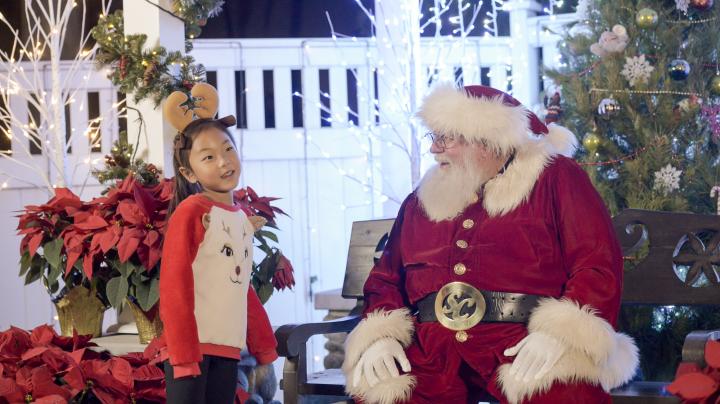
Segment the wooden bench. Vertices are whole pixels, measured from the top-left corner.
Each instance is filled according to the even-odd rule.
[[[720,233],[720,216],[635,210],[628,209],[612,219],[625,256],[629,257],[643,251],[648,252],[633,260],[633,268],[625,272],[622,305],[703,305],[720,306],[720,288],[717,271],[712,274],[716,277],[704,287],[692,287],[685,284],[675,273],[675,261],[687,263],[688,257],[695,262],[709,261],[715,251],[708,251],[707,242],[712,235]],[[279,355],[286,357],[281,385],[284,395],[284,403],[310,402],[314,403],[350,400],[344,393],[344,376],[338,368],[311,374],[307,373],[307,340],[314,335],[350,332],[359,322],[363,296],[362,288],[374,263],[378,259],[393,223],[393,219],[358,221],[353,224],[342,296],[349,299],[357,299],[358,304],[349,316],[336,320],[314,323],[284,325],[276,331]],[[643,381],[630,383],[612,392],[613,402],[624,404],[636,403],[653,404],[681,402],[665,391],[666,382]],[[683,361],[697,362],[704,366],[704,346],[709,339],[720,339],[720,331],[694,331],[686,337],[682,352]],[[488,396],[486,401],[495,402],[496,398]],[[700,243],[695,243],[692,237],[699,237]]]

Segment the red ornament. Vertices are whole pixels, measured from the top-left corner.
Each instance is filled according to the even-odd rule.
[[[188,80],[183,80],[182,85],[188,90],[192,90],[194,83]]]
[[[124,80],[127,74],[127,59],[125,55],[121,55],[119,62],[119,68],[120,80]]]
[[[714,0],[689,0],[689,5],[693,8],[700,11],[706,11],[713,7]]]

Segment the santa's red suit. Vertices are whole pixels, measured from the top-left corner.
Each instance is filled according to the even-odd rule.
[[[425,211],[416,191],[403,202],[381,260],[372,270],[364,287],[365,301],[364,318],[347,339],[345,365],[348,393],[365,402],[468,403],[483,389],[505,402],[610,402],[606,391],[631,379],[637,365],[637,350],[630,338],[614,331],[622,287],[622,257],[607,210],[584,171],[574,161],[562,155],[574,149],[575,136],[560,126],[543,124],[510,96],[488,87],[474,86],[461,89],[442,87],[428,95],[418,116],[433,132],[462,134],[468,141],[481,141],[513,156],[506,168],[484,185],[475,202],[471,202],[455,219],[435,220]],[[420,322],[417,317],[418,303],[452,282],[463,282],[481,291],[507,292],[542,296],[530,313],[528,322],[483,321],[463,331],[448,328],[437,321]],[[543,378],[519,384],[507,374],[513,359],[503,353],[530,333],[545,333],[561,343],[566,352]],[[362,377],[357,385],[352,380],[361,356],[373,343],[389,336],[401,343],[412,367],[411,372],[385,379],[371,387]]]

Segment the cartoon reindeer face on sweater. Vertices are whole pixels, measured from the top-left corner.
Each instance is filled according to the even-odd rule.
[[[210,213],[203,215],[202,221],[206,231],[203,247],[206,254],[212,255],[213,268],[208,268],[221,277],[234,284],[246,286],[252,266],[253,234],[255,230],[252,223],[243,212],[230,212],[225,210],[213,208]]]

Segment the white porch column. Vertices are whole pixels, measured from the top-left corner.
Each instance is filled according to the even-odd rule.
[[[151,48],[159,44],[169,51],[184,51],[184,22],[179,18],[163,10],[172,10],[172,0],[149,0],[152,4],[146,1],[132,0],[123,0],[124,14],[124,26],[126,35],[139,33],[147,35],[146,48]],[[162,169],[165,177],[170,177],[174,176],[172,164],[172,141],[176,132],[170,125],[163,120],[161,107],[155,108],[152,100],[144,100],[137,104],[133,101],[133,95],[128,93],[128,105],[140,110],[147,126],[147,140],[142,132],[139,145],[138,156]],[[138,132],[137,114],[129,109],[128,114],[128,136],[129,142],[134,143]]]
[[[512,51],[512,88],[513,96],[526,106],[530,107],[538,102],[539,94],[540,67],[537,48],[533,44],[537,41],[530,41],[531,35],[535,35],[535,27],[531,27],[528,20],[542,10],[542,6],[534,0],[509,0],[503,8],[509,12],[511,28],[510,32],[512,39],[511,45]]]

